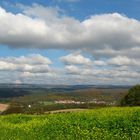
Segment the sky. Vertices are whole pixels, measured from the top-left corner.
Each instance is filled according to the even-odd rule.
[[[140,84],[140,10],[139,6],[140,4],[140,0],[71,0],[0,0],[0,83],[21,83],[32,84],[77,85],[81,84],[88,85],[129,85]]]

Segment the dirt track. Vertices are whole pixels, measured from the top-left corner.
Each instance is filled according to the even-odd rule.
[[[86,110],[88,109],[65,109],[61,110],[58,110],[45,112],[48,113],[52,113],[50,114],[58,113],[62,113],[73,112],[77,112]]]
[[[10,105],[6,104],[0,104],[0,112],[1,112],[5,111],[8,107]]]

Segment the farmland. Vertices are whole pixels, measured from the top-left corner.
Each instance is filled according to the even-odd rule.
[[[140,138],[140,107],[126,107],[122,108],[118,107],[112,107],[108,108],[104,108],[88,110],[85,110],[78,112],[52,114],[42,115],[25,115],[21,114],[9,115],[0,116],[0,123],[1,121],[0,130],[0,140],[53,140],[75,140],[73,139],[80,140],[93,140],[91,139],[98,140],[139,140]]]
[[[8,107],[10,105],[6,104],[0,104],[0,112],[5,111]]]
[[[18,113],[27,114],[43,114],[46,112],[55,110],[72,109],[92,109],[97,107],[116,106],[120,105],[120,102],[123,97],[127,94],[129,88],[127,85],[126,87],[120,86],[67,86],[61,86],[63,85],[56,87],[57,86],[50,87],[47,85],[1,85],[0,88],[0,103],[4,103],[9,104],[8,110],[6,110],[1,113],[6,114]]]

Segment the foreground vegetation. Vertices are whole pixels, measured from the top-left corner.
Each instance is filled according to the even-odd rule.
[[[139,140],[140,138],[140,107],[131,107],[119,108],[115,107],[113,108],[107,108],[90,110],[78,112],[68,113],[53,114],[43,115],[12,115],[0,116],[0,123],[1,121],[0,130],[0,140],[75,140],[73,139],[80,140]]]

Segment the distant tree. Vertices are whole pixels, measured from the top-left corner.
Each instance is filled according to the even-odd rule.
[[[128,92],[128,94],[122,99],[121,103],[122,105],[131,106],[140,106],[140,85],[137,85],[131,88],[130,89]]]

